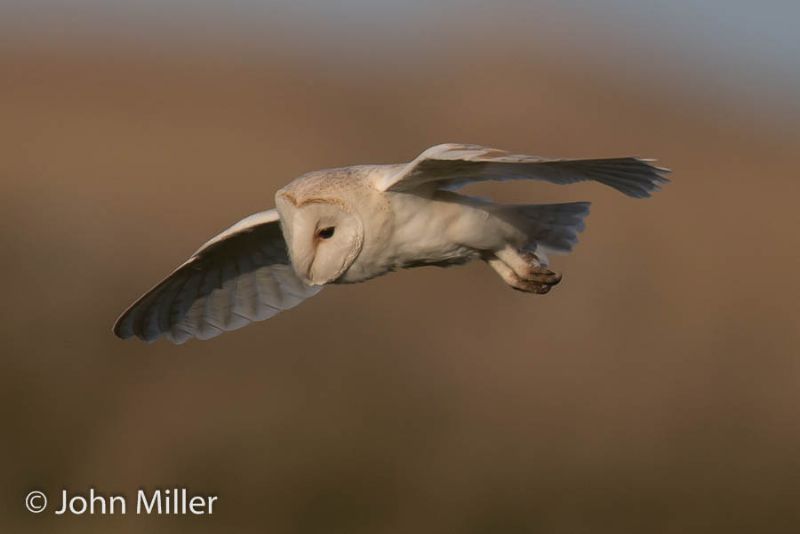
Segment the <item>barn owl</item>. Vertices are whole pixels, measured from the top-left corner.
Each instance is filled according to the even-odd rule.
[[[552,204],[501,204],[456,193],[461,185],[484,180],[532,179],[561,185],[593,180],[635,198],[648,197],[667,181],[667,169],[656,167],[650,161],[632,157],[604,159],[551,159],[511,153],[475,145],[443,144],[427,149],[410,163],[356,166],[305,173],[275,193],[275,208],[248,216],[205,243],[189,259],[127,309],[116,322],[113,333],[122,338],[136,337],[149,342],[163,337],[180,344],[191,338],[206,339],[269,317],[293,307],[320,291],[324,285],[362,282],[396,270],[427,265],[444,266],[463,264],[475,259],[483,260],[514,290],[543,295],[561,280],[561,275],[549,270],[545,252],[571,252],[590,207],[588,202]]]

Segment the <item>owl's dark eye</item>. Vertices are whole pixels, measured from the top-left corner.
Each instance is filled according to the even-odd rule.
[[[334,234],[335,230],[335,227],[331,226],[332,227],[326,227],[319,230],[317,234],[319,238],[323,239],[327,239],[331,238]]]

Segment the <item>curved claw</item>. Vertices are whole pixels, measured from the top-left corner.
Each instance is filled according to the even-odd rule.
[[[486,260],[498,273],[509,286],[516,290],[536,294],[546,294],[557,284],[562,280],[562,275],[550,270],[540,262],[536,255],[528,251],[522,252],[509,248]]]
[[[547,284],[524,280],[519,280],[518,282],[510,285],[513,289],[527,293],[544,294],[548,293],[554,284]]]
[[[535,282],[542,283],[540,284],[554,285],[558,284],[562,279],[562,275],[545,268],[533,268],[528,279],[529,280]]]

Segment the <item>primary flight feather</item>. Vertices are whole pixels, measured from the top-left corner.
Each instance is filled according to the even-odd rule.
[[[137,337],[149,342],[163,337],[180,344],[191,338],[206,339],[272,316],[317,293],[325,284],[361,282],[394,270],[427,265],[455,265],[479,258],[492,267],[511,288],[543,295],[562,278],[547,268],[546,251],[570,252],[589,212],[589,202],[558,204],[499,204],[455,193],[454,189],[471,182],[490,180],[531,179],[560,184],[594,180],[635,198],[648,197],[667,181],[668,170],[654,166],[651,161],[631,157],[604,159],[558,160],[515,154],[475,145],[445,144],[431,147],[407,164],[356,166],[312,172],[299,177],[275,193],[276,208],[251,215],[208,241],[189,259],[127,309],[116,322],[113,333],[122,338]]]

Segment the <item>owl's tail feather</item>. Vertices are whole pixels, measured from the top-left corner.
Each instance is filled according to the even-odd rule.
[[[570,252],[577,242],[578,234],[585,229],[584,219],[590,212],[590,202],[574,202],[572,203],[504,206],[504,210],[516,227],[528,236],[529,241],[528,246],[538,245],[548,251],[564,253]]]

